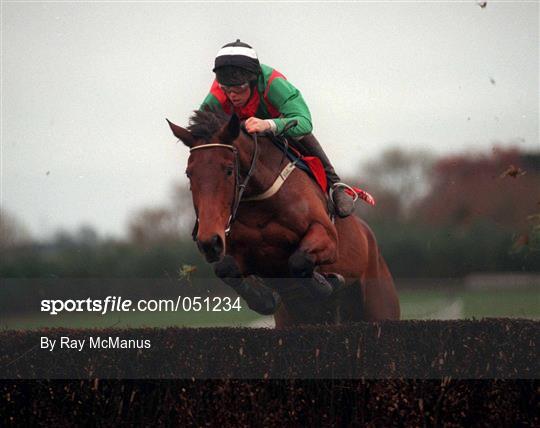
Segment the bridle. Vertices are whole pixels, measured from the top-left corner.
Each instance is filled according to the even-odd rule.
[[[250,165],[247,175],[241,183],[239,155],[237,148],[231,145],[217,143],[207,144],[191,148],[190,153],[197,150],[212,148],[223,148],[232,150],[234,157],[235,183],[235,187],[231,209],[231,213],[224,231],[227,237],[230,233],[231,227],[236,218],[238,208],[245,190],[253,174],[255,166],[259,156],[259,147],[256,133],[252,135],[254,145]],[[192,236],[195,241],[198,228],[199,220],[197,214],[196,223],[192,235]]]
[[[240,165],[238,152],[237,148],[232,145],[216,143],[206,144],[190,148],[190,153],[196,150],[200,150],[210,148],[224,148],[232,151],[234,155],[235,187],[231,212],[225,230],[225,235],[229,236],[232,225],[236,218],[237,212],[239,205],[242,201],[258,201],[266,199],[274,195],[281,187],[295,168],[298,160],[289,163],[282,169],[269,189],[261,194],[243,199],[244,192],[253,174],[259,155],[258,134],[254,133],[252,136],[254,147],[248,172],[244,180],[240,183]],[[298,122],[292,119],[284,128],[281,133],[283,134],[288,130],[296,126]],[[198,214],[196,214],[196,222],[191,235],[195,242],[199,223]]]

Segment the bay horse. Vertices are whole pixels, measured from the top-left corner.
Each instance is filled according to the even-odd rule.
[[[174,135],[191,150],[185,175],[189,178],[197,221],[193,236],[207,261],[214,264],[214,272],[243,298],[250,308],[262,314],[274,314],[276,328],[302,324],[330,323],[400,319],[399,302],[392,277],[379,249],[374,235],[366,223],[354,215],[333,220],[329,215],[327,196],[309,175],[296,167],[265,134],[251,136],[242,128],[239,118],[209,111],[195,111],[186,129],[167,121]]]

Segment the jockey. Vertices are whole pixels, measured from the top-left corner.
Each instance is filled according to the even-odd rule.
[[[286,136],[293,140],[293,145],[305,156],[315,156],[321,160],[331,189],[333,189],[332,197],[337,213],[340,217],[346,217],[351,214],[354,208],[353,199],[344,192],[345,188],[319,143],[312,133],[311,114],[299,90],[289,83],[283,75],[276,70],[259,62],[256,52],[252,47],[238,40],[223,46],[216,55],[214,70],[216,76],[209,93],[201,105],[201,110],[209,109],[215,111],[221,110],[228,114],[236,113],[245,123],[246,130],[250,133],[265,132],[281,133],[288,122],[296,120],[298,125],[284,132]]]

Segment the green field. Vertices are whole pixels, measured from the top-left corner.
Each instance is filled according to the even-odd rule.
[[[425,290],[403,291],[399,292],[403,319],[465,319],[491,317],[508,317],[540,319],[540,293],[536,290],[525,290],[455,291],[457,292]],[[91,328],[109,328],[186,326],[193,327],[230,326],[246,326],[262,317],[250,310],[242,303],[242,311],[220,312],[131,312],[102,315],[85,313],[65,313],[54,316],[40,313],[35,315],[4,317],[0,316],[0,329],[31,329],[48,327]]]
[[[399,293],[403,319],[446,319],[456,318],[463,319],[493,317],[540,318],[540,292],[535,289],[520,290],[460,291],[455,292],[424,290],[404,291]]]

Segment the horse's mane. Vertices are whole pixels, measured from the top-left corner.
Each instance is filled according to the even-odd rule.
[[[230,118],[231,117],[222,111],[217,112],[209,110],[195,110],[193,115],[190,117],[189,124],[187,128],[196,139],[202,139],[209,142],[213,135],[217,133]]]

